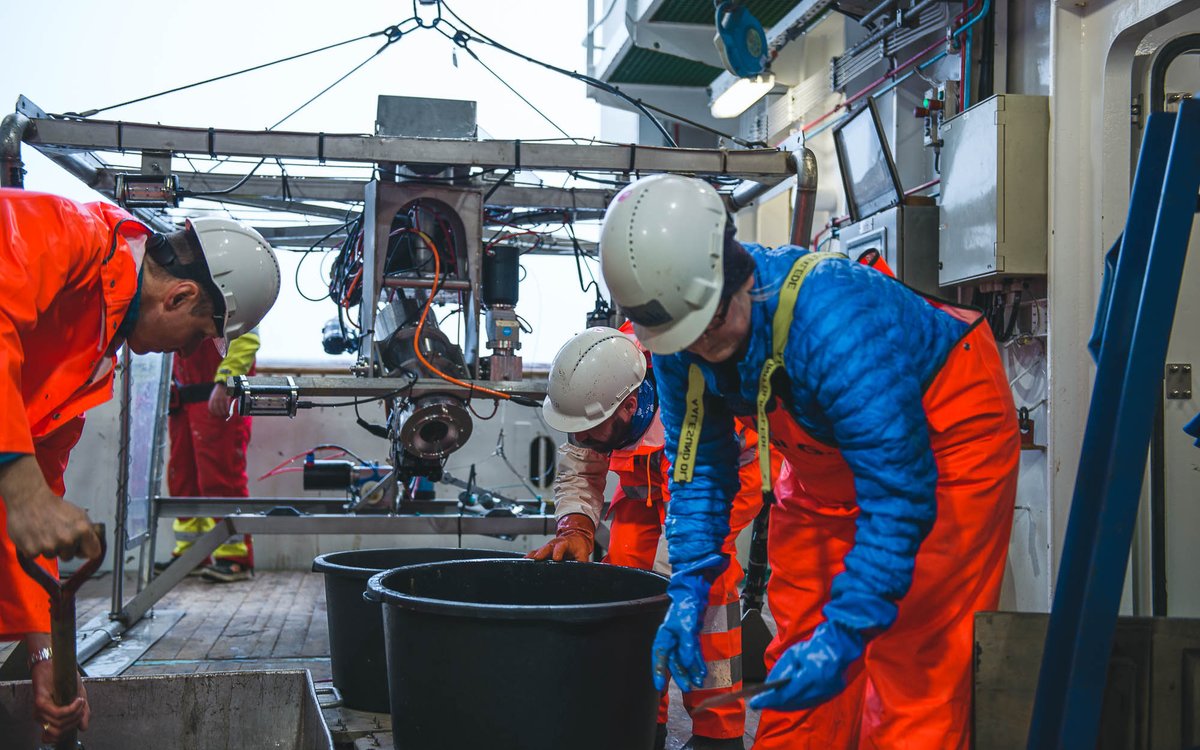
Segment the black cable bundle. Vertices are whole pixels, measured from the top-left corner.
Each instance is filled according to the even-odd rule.
[[[338,307],[340,311],[358,304],[361,300],[361,283],[356,283],[362,269],[361,246],[362,219],[361,215],[349,224],[346,236],[341,245],[330,269],[329,291],[330,297]]]

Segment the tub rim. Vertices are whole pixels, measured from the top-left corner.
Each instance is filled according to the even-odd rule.
[[[419,613],[487,619],[526,620],[549,620],[571,622],[609,619],[661,610],[665,614],[669,601],[665,588],[661,594],[622,601],[586,604],[530,605],[465,602],[414,596],[388,588],[382,583],[386,577],[401,570],[409,570],[485,562],[511,562],[516,564],[545,565],[598,566],[622,570],[622,575],[633,574],[648,576],[668,582],[667,577],[653,571],[593,562],[561,561],[540,561],[518,558],[495,558],[488,560],[455,560],[403,566],[378,573],[370,578],[364,596],[367,600]]]
[[[413,551],[414,552],[454,550],[481,554],[480,558],[465,558],[461,560],[488,559],[487,554],[497,554],[496,559],[517,559],[522,556],[514,551],[461,547],[385,547],[365,549],[343,550],[324,553],[315,557],[312,564],[312,572],[327,574],[334,574],[353,579],[367,580],[376,574],[414,565],[431,564],[437,563],[416,563],[388,568],[373,568],[341,564],[331,559],[341,555],[381,552]]]

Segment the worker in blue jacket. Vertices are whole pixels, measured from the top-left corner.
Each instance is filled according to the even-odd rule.
[[[992,333],[979,312],[921,296],[885,273],[837,255],[790,246],[773,249],[738,243],[720,195],[701,179],[657,174],[638,180],[616,195],[606,214],[599,247],[605,281],[644,345],[654,353],[666,450],[672,469],[666,530],[673,573],[669,591],[673,603],[654,643],[654,675],[661,688],[671,673],[685,691],[703,683],[704,665],[698,642],[709,586],[729,562],[721,547],[738,482],[734,416],[756,416],[761,459],[778,450],[790,465],[775,489],[764,473],[764,499],[773,504],[769,538],[770,583],[767,597],[779,631],[768,650],[769,680],[784,684],[756,697],[750,706],[763,710],[754,748],[969,748],[973,614],[997,606],[1008,546],[1017,478],[1019,439],[1014,405]]]

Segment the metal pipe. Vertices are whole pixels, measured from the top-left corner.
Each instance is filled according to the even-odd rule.
[[[802,145],[797,151],[792,152],[792,156],[795,161],[797,178],[796,194],[790,240],[792,245],[807,246],[811,237],[815,210],[815,202],[818,179],[818,167],[814,152]]]
[[[24,167],[21,157],[21,146],[23,138],[31,123],[29,118],[18,112],[7,114],[0,123],[0,187],[24,188]]]
[[[730,210],[734,212],[741,211],[775,186],[759,182],[744,181],[733,190],[729,198]]]
[[[846,99],[819,117],[806,123],[801,129],[806,138],[812,138],[835,123],[831,122],[818,128],[817,126],[842,109],[848,109],[850,105],[862,97],[873,92],[873,96],[877,97],[889,91],[911,76],[913,72],[894,80],[879,91],[874,91],[887,80],[893,78],[900,72],[934,49],[944,44],[946,40],[939,40],[893,68],[878,79]],[[983,0],[983,10],[961,27],[951,32],[951,36],[958,36],[967,30],[984,17],[990,8],[991,0]],[[946,56],[947,52],[943,51],[918,65],[916,70],[923,70]],[[966,11],[954,19],[953,23],[957,23],[967,16],[970,11]],[[928,2],[921,2],[910,13],[929,4]]]
[[[913,194],[934,186],[940,184],[940,178],[936,178],[914,187],[908,189],[903,192],[906,197]]]
[[[868,26],[877,17],[887,10],[891,8],[895,5],[895,0],[886,0],[862,16],[858,21],[861,26]]]
[[[129,497],[129,460],[131,423],[132,385],[133,377],[130,347],[124,347],[122,362],[122,377],[119,426],[118,472],[116,495],[116,526],[114,536],[113,582],[110,617],[116,617],[122,608]]]
[[[434,283],[434,279],[419,278],[385,277],[382,284],[386,288],[400,288],[431,289]],[[438,291],[468,291],[472,288],[471,283],[467,281],[447,279],[438,282]]]
[[[276,508],[289,507],[301,513],[338,513],[349,501],[348,497],[315,498],[300,498],[290,497],[268,498],[226,498],[205,496],[203,497],[160,497],[155,500],[158,517],[176,518],[183,517],[222,517],[233,514],[256,512],[266,512]]]
[[[162,486],[166,461],[164,455],[167,442],[167,410],[173,370],[173,354],[163,354],[160,372],[158,400],[157,404],[158,416],[154,421],[151,457],[150,482],[148,489],[148,522],[145,537],[140,545],[140,559],[137,592],[141,591],[151,578],[156,550],[157,511],[153,501]]]
[[[811,234],[814,213],[818,171],[816,159],[812,151],[803,145],[791,152],[789,158],[797,175],[796,198],[790,242],[795,245],[807,246],[807,239]],[[730,194],[728,202],[730,210],[736,212],[747,207],[776,186],[758,182],[744,181]]]
[[[235,514],[221,519],[214,528],[200,537],[165,571],[155,577],[145,589],[125,604],[119,620],[126,627],[132,627],[149,609],[230,536],[237,534],[357,534],[530,535],[550,536],[554,534],[555,515],[551,514],[532,514],[513,517],[490,517],[462,514],[398,516],[384,515],[309,515],[296,517]],[[111,631],[107,631],[98,638],[112,638]]]
[[[971,105],[971,72],[972,41],[973,33],[968,29],[965,34],[961,51],[960,66],[961,93],[960,98],[962,110],[968,109]]]
[[[877,30],[842,54],[840,58],[852,57],[881,40],[890,33],[902,29],[905,25],[906,21],[898,20]],[[943,0],[922,0],[903,13],[908,17],[917,17],[923,11],[934,3]]]

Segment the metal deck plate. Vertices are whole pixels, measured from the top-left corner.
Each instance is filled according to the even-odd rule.
[[[119,641],[105,648],[82,666],[89,677],[113,677],[121,674],[147,651],[186,614],[181,610],[155,610],[152,616],[148,614],[134,626],[123,633]],[[102,627],[104,623],[98,618],[94,618],[81,628],[81,632]]]

